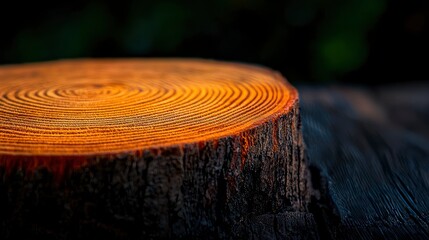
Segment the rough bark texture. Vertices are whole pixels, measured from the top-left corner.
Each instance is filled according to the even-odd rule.
[[[308,187],[306,167],[303,156],[303,148],[297,101],[288,114],[237,135],[212,141],[165,148],[146,150],[139,154],[114,155],[92,159],[84,166],[67,173],[59,180],[46,168],[40,167],[29,173],[23,167],[6,169],[0,166],[0,180],[1,236],[13,238],[28,238],[33,236],[70,239],[95,237],[120,238],[146,237],[153,238],[186,238],[195,237],[216,238],[231,238],[234,228],[242,222],[259,215],[278,213],[288,211],[306,211],[310,193]]]
[[[282,239],[319,239],[316,223],[314,219],[313,214],[304,212],[282,212],[284,213],[272,214],[266,214],[250,218],[245,221],[236,228],[234,232],[235,234],[234,238],[243,239],[259,239],[263,240]]]

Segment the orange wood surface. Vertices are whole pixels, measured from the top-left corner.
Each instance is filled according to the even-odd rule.
[[[276,72],[263,68],[239,64],[203,60],[179,59],[149,59],[89,60],[69,60],[40,63],[4,66],[0,67],[0,158],[7,156],[42,156],[42,159],[65,158],[89,155],[113,154],[131,151],[138,151],[150,148],[197,142],[233,135],[263,123],[285,113],[298,98],[296,90],[292,87]]]

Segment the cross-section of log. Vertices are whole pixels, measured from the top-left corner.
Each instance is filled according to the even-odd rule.
[[[163,59],[135,60],[77,60],[6,66],[0,67],[0,237],[23,238],[38,236],[62,238],[85,238],[89,237],[128,238],[146,236],[152,238],[163,237],[192,237],[227,238],[236,225],[250,216],[290,211],[306,211],[309,200],[309,192],[300,125],[297,91],[277,73],[261,67],[201,60]]]

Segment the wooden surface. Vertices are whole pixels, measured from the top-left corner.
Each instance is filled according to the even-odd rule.
[[[312,209],[319,229],[319,235],[323,239],[429,239],[429,84],[419,83],[376,87],[371,89],[362,87],[299,87],[304,136],[312,172],[314,187],[318,189],[319,201],[315,201]]]
[[[201,60],[157,59],[147,60],[136,59],[132,60],[75,60],[0,67],[0,226],[0,239],[73,239],[210,238],[228,238],[234,234],[239,237],[246,236],[248,228],[242,224],[251,219],[269,219],[273,214],[284,213],[284,219],[291,219],[291,225],[278,225],[288,229],[302,220],[311,227],[314,222],[308,208],[311,193],[308,178],[308,168],[305,161],[297,91],[276,72],[261,67]]]
[[[168,66],[175,74],[169,77],[160,71],[158,62],[145,69],[132,60],[131,69],[108,61],[95,63],[88,62],[78,67],[62,62],[52,69],[43,64],[28,65],[23,73],[16,67],[6,67],[1,70],[0,167],[0,233],[3,238],[86,239],[109,238],[122,239],[146,236],[151,238],[188,237],[258,239],[429,239],[429,84],[409,84],[374,87],[299,87],[301,112],[291,87],[280,82],[279,74],[259,68],[208,62],[209,68],[197,64],[202,70]],[[156,129],[130,123],[148,116],[142,109],[131,110],[145,92],[154,98],[161,92],[170,93],[175,102],[161,101],[170,104],[173,111],[160,110],[160,117],[146,120],[157,122]],[[159,84],[160,79],[176,82],[180,74],[195,80],[197,88]],[[137,87],[135,81],[140,75],[123,75],[121,69],[147,74],[152,77],[145,87]],[[307,165],[304,161],[300,120],[302,124],[313,188],[311,193],[307,181]],[[175,125],[162,119],[173,119],[183,123],[185,137],[170,145],[181,131],[172,129]],[[224,113],[219,121],[211,121],[215,115],[204,115],[205,109]],[[61,132],[67,132],[72,144],[56,140]],[[183,102],[176,103],[181,98],[175,94],[187,96],[190,106]],[[223,82],[232,72],[234,85]],[[257,97],[267,91],[278,97]],[[157,131],[169,133],[159,138],[152,134]],[[130,87],[117,79],[130,78]],[[101,75],[98,84],[86,82]],[[105,64],[110,66],[106,72],[97,69]],[[209,84],[198,82],[202,74]],[[109,131],[97,131],[100,123]],[[112,107],[116,97],[120,107]],[[40,135],[44,141],[33,144]],[[66,79],[62,76],[65,70],[70,72]],[[49,122],[43,120],[45,116],[55,119]],[[205,123],[207,134],[200,132]],[[50,71],[36,72],[39,67]],[[174,111],[179,106],[187,111]],[[156,112],[158,105],[148,108]],[[230,109],[238,113],[229,116]],[[238,73],[228,67],[241,69]],[[152,144],[157,147],[143,150]],[[26,85],[24,81],[39,83]],[[219,99],[236,99],[231,102]],[[115,119],[114,112],[121,113]],[[243,80],[250,79],[250,85]]]
[[[197,60],[143,60],[93,60],[65,61],[7,66],[0,67],[0,94],[1,98],[0,131],[0,154],[61,156],[124,152],[156,147],[203,141],[237,134],[287,113],[297,98],[296,90],[290,87],[278,73],[262,68],[245,65]]]

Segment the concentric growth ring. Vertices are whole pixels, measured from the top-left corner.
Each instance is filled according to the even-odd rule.
[[[112,153],[202,141],[232,135],[262,123],[288,110],[296,96],[296,91],[283,80],[279,74],[262,68],[236,64],[221,63],[212,61],[174,59],[166,60],[80,60],[6,66],[0,68],[0,154],[25,155],[81,155],[105,152]]]

